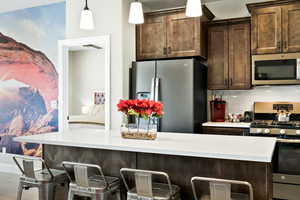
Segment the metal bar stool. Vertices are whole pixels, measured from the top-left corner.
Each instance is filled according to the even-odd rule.
[[[193,177],[191,180],[192,187],[194,198],[194,200],[253,200],[253,189],[252,185],[248,182],[243,181],[229,180],[212,178],[200,177]],[[195,184],[196,181],[208,182],[209,184],[210,191],[210,195],[203,195],[199,198],[198,199]],[[249,194],[237,193],[232,193],[231,190],[231,185],[242,185],[248,187]]]
[[[25,156],[14,156],[13,159],[17,166],[20,170],[22,174],[19,180],[19,185],[18,189],[17,200],[21,200],[23,189],[38,188],[39,194],[39,200],[55,200],[56,187],[59,185],[63,186],[66,185],[68,180],[65,172],[61,170],[49,169],[48,165],[45,162],[42,158],[31,157]],[[35,170],[33,165],[37,162],[42,164],[43,169]]]
[[[120,171],[121,176],[123,180],[125,186],[127,190],[127,200],[169,200],[171,199],[176,200],[180,200],[180,189],[177,185],[172,185],[169,177],[167,173],[163,172],[152,171],[122,168]],[[136,186],[131,189],[129,187],[125,177],[125,174],[133,174],[135,179],[135,185]],[[166,179],[167,184],[165,183],[154,183],[152,179],[154,175],[158,176],[163,177]]]
[[[88,197],[94,200],[105,200],[116,199],[121,200],[120,191],[120,182],[118,178],[105,176],[104,175],[101,167],[97,165],[69,162],[63,162],[62,165],[64,168],[70,181],[69,188],[68,196],[68,200],[73,200],[75,195],[84,197]],[[70,170],[74,171],[74,179],[71,175]],[[92,175],[89,175],[89,172],[95,170],[92,172],[96,172]]]

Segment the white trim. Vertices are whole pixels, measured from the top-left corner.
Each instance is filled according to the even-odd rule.
[[[60,132],[65,132],[63,131],[70,129],[67,122],[68,110],[68,91],[69,85],[68,87],[69,82],[68,77],[69,72],[68,61],[68,48],[75,46],[79,46],[91,44],[99,45],[104,49],[105,53],[105,73],[106,71],[105,78],[105,102],[106,100],[105,107],[105,130],[110,130],[110,78],[111,80],[110,73],[111,69],[110,68],[110,58],[111,60],[110,51],[110,35],[105,35],[103,36],[91,37],[72,39],[62,40],[58,41],[58,48],[59,56],[58,54],[59,62],[59,104],[59,128]]]

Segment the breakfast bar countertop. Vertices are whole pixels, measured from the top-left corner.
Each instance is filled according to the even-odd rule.
[[[15,141],[21,142],[36,143],[51,145],[77,147],[123,151],[133,152],[150,153],[170,155],[210,158],[236,160],[271,163],[276,143],[276,138],[237,136],[209,135],[203,134],[190,134],[168,133],[158,133],[157,139],[153,141],[123,139],[120,134],[120,130],[103,131],[105,130],[79,129],[77,130],[67,131],[62,133],[58,132],[27,136],[16,137]]]

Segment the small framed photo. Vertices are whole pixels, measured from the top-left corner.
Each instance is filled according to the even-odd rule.
[[[105,104],[105,93],[103,92],[94,92],[94,104],[97,105],[101,104]]]

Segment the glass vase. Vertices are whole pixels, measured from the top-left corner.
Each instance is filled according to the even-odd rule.
[[[135,123],[129,123],[128,120],[129,122],[128,118],[126,123],[122,124],[121,129],[121,134],[123,138],[130,139],[152,140],[155,140],[157,137],[157,119],[153,118],[146,119],[140,118],[136,118],[135,121]]]

